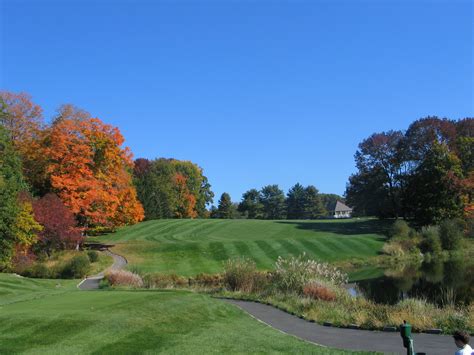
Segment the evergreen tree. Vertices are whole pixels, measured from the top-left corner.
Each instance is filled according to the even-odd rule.
[[[305,188],[301,184],[297,183],[291,188],[287,194],[286,202],[287,216],[288,219],[302,219],[306,218],[307,198]]]
[[[283,191],[276,185],[268,185],[262,188],[260,195],[260,200],[263,206],[263,215],[265,219],[282,219],[286,217],[285,204],[285,197]]]
[[[234,217],[234,212],[233,214],[234,207],[232,203],[230,195],[228,193],[224,192],[221,196],[219,201],[218,204],[217,214],[219,218],[228,219],[230,219]]]
[[[257,189],[252,189],[245,192],[242,197],[242,200],[238,206],[238,211],[244,215],[246,215],[248,219],[257,219],[263,217],[262,212],[263,214],[263,206],[260,200],[260,194]]]
[[[316,219],[325,216],[325,209],[322,203],[320,196],[315,186],[309,185],[304,190],[304,212],[302,218],[307,219]]]

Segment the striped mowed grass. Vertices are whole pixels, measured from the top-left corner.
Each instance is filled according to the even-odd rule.
[[[185,291],[140,290],[81,291],[76,288],[77,280],[48,280],[21,278],[11,274],[0,274],[0,354],[7,354],[137,354],[177,354],[262,353],[286,354],[290,353],[307,354],[366,354],[319,347],[282,333],[257,321],[238,308],[203,294]]]
[[[384,234],[388,223],[374,219],[298,221],[284,220],[279,221],[253,220],[185,219],[187,220],[158,220],[148,221],[122,229],[114,233],[101,237],[100,241],[115,244],[113,250],[129,259],[129,268],[150,272],[174,273],[185,276],[191,276],[200,273],[214,273],[222,271],[224,262],[229,258],[246,257],[254,260],[260,269],[272,269],[278,256],[298,255],[305,253],[311,258],[329,262],[355,258],[364,259],[378,254],[385,240]]]

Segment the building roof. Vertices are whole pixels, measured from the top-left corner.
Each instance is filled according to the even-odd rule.
[[[337,200],[335,208],[335,212],[352,212],[352,208],[349,207],[343,203]]]

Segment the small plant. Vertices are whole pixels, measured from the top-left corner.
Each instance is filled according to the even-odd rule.
[[[424,253],[438,254],[442,252],[442,247],[440,238],[439,233],[439,228],[436,226],[428,226],[422,228],[421,234],[422,236],[422,240],[420,244],[420,250]]]
[[[144,285],[146,288],[155,289],[155,288],[162,289],[168,288],[183,287],[188,285],[188,279],[178,275],[174,274],[166,274],[154,273],[152,274],[148,274],[144,276]]]
[[[87,275],[90,269],[90,263],[89,258],[85,255],[76,255],[68,262],[64,266],[60,272],[61,276],[65,278],[81,278]]]
[[[391,240],[383,245],[382,250],[382,252],[388,255],[393,256],[399,257],[404,256],[405,252],[402,247],[401,244],[395,241]]]
[[[123,286],[135,288],[139,288],[144,286],[144,282],[140,276],[129,271],[121,270],[110,270],[105,274],[105,278],[110,286]]]
[[[87,255],[91,263],[97,262],[99,259],[99,253],[97,251],[93,250],[89,250],[87,253]]]
[[[210,274],[200,273],[194,277],[189,279],[189,284],[192,286],[204,287],[209,288],[217,288],[222,286],[223,284],[223,276],[220,274]]]
[[[227,288],[232,291],[236,291],[251,292],[253,287],[254,277],[255,272],[256,274],[256,264],[252,260],[245,258],[240,258],[236,259],[231,259],[227,261],[224,265],[224,283]]]
[[[332,301],[336,300],[336,293],[328,288],[322,285],[313,282],[308,284],[303,287],[303,293],[304,295],[313,299],[317,299],[325,301]]]
[[[320,263],[314,260],[304,258],[306,257],[304,253],[297,257],[292,257],[286,258],[278,257],[275,267],[274,278],[274,282],[278,289],[284,292],[293,292],[302,293],[304,286],[312,281],[324,280],[335,285],[340,285],[346,283],[348,279],[347,275],[336,268],[326,263]]]
[[[454,220],[446,220],[441,223],[439,228],[439,232],[442,246],[444,250],[448,250],[451,251],[459,249],[463,235],[463,226],[461,220],[452,219]]]
[[[23,270],[22,275],[27,277],[36,278],[48,278],[52,277],[50,269],[43,263],[38,262]]]
[[[389,232],[389,236],[392,238],[396,237],[407,238],[410,234],[411,229],[407,223],[403,220],[396,220],[390,228]]]

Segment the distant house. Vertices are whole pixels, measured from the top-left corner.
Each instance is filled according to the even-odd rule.
[[[337,201],[336,204],[333,217],[336,218],[351,218],[352,216],[352,208],[349,207],[343,203],[339,201]]]

